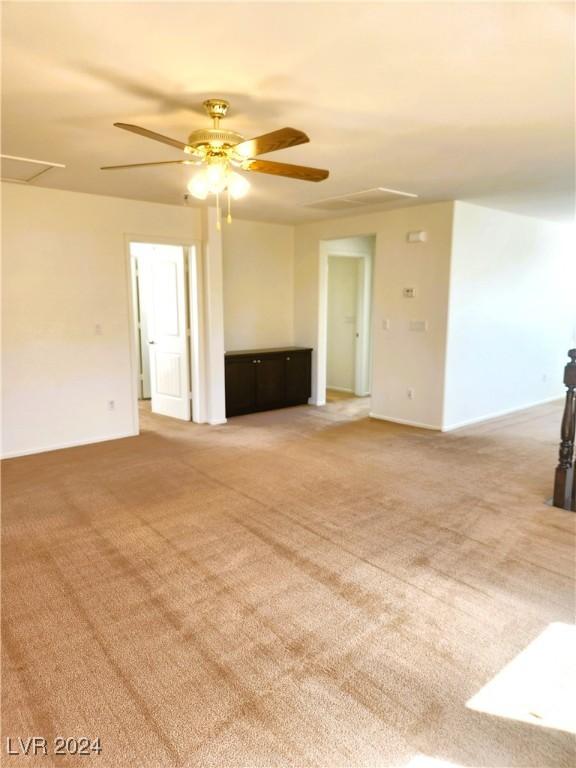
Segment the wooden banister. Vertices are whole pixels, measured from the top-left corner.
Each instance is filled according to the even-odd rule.
[[[574,445],[576,430],[576,348],[568,351],[571,362],[566,365],[564,375],[564,383],[567,389],[565,405],[561,428],[561,440],[559,452],[559,461],[555,474],[553,505],[568,510],[576,511],[576,487],[574,457]]]

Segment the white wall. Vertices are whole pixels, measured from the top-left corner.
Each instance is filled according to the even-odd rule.
[[[11,455],[130,435],[136,432],[133,408],[133,381],[130,360],[129,305],[129,280],[125,234],[190,241],[201,239],[200,211],[186,208],[6,183],[2,184],[3,238],[3,455]],[[115,410],[107,409],[110,400],[115,401]]]
[[[328,277],[327,354],[327,387],[353,392],[355,386],[356,334],[359,269],[363,260],[353,257],[329,256]]]
[[[322,304],[321,287],[327,276],[322,274],[321,245],[326,240],[362,235],[376,234],[373,282],[373,343],[372,410],[374,416],[437,428],[441,427],[442,419],[450,258],[453,204],[446,202],[404,208],[390,211],[300,225],[296,227],[295,286],[295,343],[312,346],[314,350],[313,402],[321,403],[324,395],[318,360],[326,352],[322,348]],[[427,230],[427,242],[410,244],[406,240],[406,233],[413,230]],[[426,320],[428,329],[424,334],[409,330],[409,320]],[[415,287],[418,293],[414,299],[402,298],[403,287]],[[407,395],[408,389],[414,389],[414,399],[410,400]],[[389,320],[389,330],[383,330],[383,320]]]
[[[451,274],[448,343],[444,419],[444,427],[449,428],[524,407],[563,395],[562,376],[567,350],[576,340],[576,252],[572,228],[457,201],[455,205]]]
[[[294,341],[294,316],[293,293],[294,259],[294,228],[290,226],[246,221],[234,219],[231,225],[223,224],[222,230],[223,252],[225,347],[228,351],[233,350],[293,345]]]

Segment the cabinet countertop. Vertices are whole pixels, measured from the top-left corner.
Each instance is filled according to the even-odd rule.
[[[282,353],[297,352],[305,352],[312,351],[312,348],[308,347],[290,346],[286,347],[266,348],[257,349],[239,350],[228,351],[224,353],[226,357],[249,355]]]

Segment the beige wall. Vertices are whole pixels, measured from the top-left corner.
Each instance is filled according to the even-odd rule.
[[[222,230],[223,252],[225,346],[228,351],[232,350],[292,345],[294,341],[294,315],[293,292],[294,258],[294,228],[290,226],[238,220],[234,220],[231,225],[224,224]]]
[[[172,206],[4,183],[2,187],[3,244],[3,455],[13,455],[134,434],[137,428],[132,407],[133,383],[130,364],[129,291],[125,234],[186,240],[201,239],[199,211]],[[109,411],[108,402],[114,400],[115,408]]]
[[[437,428],[442,426],[442,416],[453,203],[446,202],[415,206],[379,213],[317,222],[296,226],[295,285],[295,343],[315,347],[315,364],[313,402],[323,402],[322,379],[318,375],[317,359],[322,352],[321,303],[320,287],[322,280],[320,249],[322,241],[361,235],[376,234],[373,282],[373,348],[372,411],[375,416]],[[426,242],[411,244],[406,241],[407,231],[425,230],[429,236]],[[410,320],[426,320],[428,328],[424,333],[409,330]],[[416,299],[406,299],[401,295],[404,287],[416,287]],[[408,389],[414,389],[414,399],[408,399]],[[382,327],[385,319],[390,324],[387,331]]]
[[[563,396],[562,375],[567,350],[576,343],[576,251],[572,227],[460,202],[455,202],[450,298],[448,348],[444,422],[445,428],[451,428]]]
[[[213,212],[3,183],[3,455],[13,455],[134,434],[137,428],[133,406],[133,381],[130,360],[129,291],[125,236],[203,242],[202,323],[205,345],[204,420],[219,424],[224,419],[223,338],[227,349],[300,344],[314,347],[314,402],[322,402],[324,383],[317,364],[319,353],[326,353],[326,335],[322,336],[321,285],[327,285],[329,254],[338,239],[374,235],[372,412],[377,417],[444,429],[562,394],[559,381],[567,347],[575,342],[576,320],[567,274],[574,266],[569,229],[464,203],[439,203],[291,227],[238,220],[218,232]],[[428,237],[425,243],[407,244],[406,235],[412,230],[426,230]],[[427,322],[426,332],[409,330],[412,319]],[[416,288],[416,298],[402,298],[404,287]]]

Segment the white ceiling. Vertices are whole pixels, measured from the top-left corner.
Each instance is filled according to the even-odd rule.
[[[181,203],[191,168],[181,166],[102,172],[99,165],[177,159],[179,151],[112,127],[114,121],[134,123],[183,140],[193,128],[209,125],[199,106],[209,96],[226,96],[232,103],[227,126],[249,137],[290,125],[308,132],[311,143],[265,156],[271,159],[329,168],[329,180],[316,184],[250,173],[251,195],[234,205],[236,214],[244,218],[294,222],[338,215],[304,207],[317,200],[379,186],[419,193],[419,201],[459,199],[551,219],[564,219],[573,213],[574,173],[574,31],[572,3],[218,3],[15,2],[3,4],[3,153],[63,163],[68,167],[49,171],[33,184],[175,204]]]

